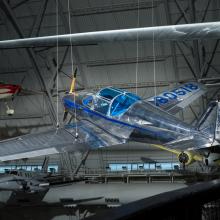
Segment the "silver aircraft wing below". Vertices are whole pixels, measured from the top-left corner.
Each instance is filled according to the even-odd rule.
[[[181,85],[169,91],[164,91],[164,92],[153,97],[151,97],[145,100],[146,101],[154,105],[155,105],[163,110],[168,112],[171,114],[175,114],[181,110],[188,106],[194,101],[204,94],[205,94],[207,90],[205,86],[202,84],[195,82],[189,82]]]
[[[76,127],[74,124],[70,124],[62,128],[54,129],[48,131],[35,134],[29,134],[14,138],[6,140],[0,142],[0,161],[16,160],[19,159],[35,157],[45,155],[60,153],[64,152],[79,151],[84,151],[90,148],[94,149],[95,148],[110,146],[120,144],[124,142],[124,140],[105,132],[100,128],[94,125],[88,121],[83,120],[77,123],[77,128],[78,138],[76,138]]]
[[[220,39],[220,22],[210,22],[208,23],[200,23],[186,24],[165,26],[147,27],[126,29],[114,30],[98,31],[82,33],[78,33],[54,36],[48,36],[32,38],[7,40],[0,41],[0,49],[21,48],[47,46],[57,46],[57,42],[59,46],[74,45],[72,46],[83,45],[92,45],[100,43],[111,42],[129,41],[144,40],[152,40],[154,35],[154,41],[165,41],[169,40],[178,41],[183,41],[201,39]]]

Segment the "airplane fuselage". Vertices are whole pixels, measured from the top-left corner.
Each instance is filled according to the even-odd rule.
[[[210,147],[213,142],[208,135],[199,131],[194,127],[182,121],[170,114],[151,104],[140,99],[135,100],[126,110],[116,114],[112,111],[115,99],[111,99],[107,111],[103,108],[108,105],[104,102],[100,104],[99,108],[93,107],[94,103],[91,104],[88,97],[95,97],[97,93],[82,91],[75,96],[72,94],[65,96],[63,100],[65,108],[73,115],[76,113],[78,119],[83,120],[87,120],[102,128],[104,132],[108,132],[117,137],[131,140],[153,144],[162,144],[175,143],[175,141],[185,137],[195,140],[194,142],[189,144],[188,148],[195,149],[198,147]],[[93,100],[94,102],[98,100]]]
[[[0,99],[4,100],[11,99],[12,99],[14,95],[15,95],[21,90],[21,86],[20,85],[4,84],[0,84]]]

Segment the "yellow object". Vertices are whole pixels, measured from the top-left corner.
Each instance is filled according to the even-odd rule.
[[[76,78],[73,78],[71,84],[70,90],[69,93],[72,94],[74,92],[75,88],[75,86]]]
[[[179,159],[180,154],[183,153],[187,154],[187,155],[189,159],[187,163],[184,165],[188,165],[192,163],[192,162],[199,161],[201,162],[204,159],[203,156],[192,151],[183,151],[185,152],[176,149],[172,149],[168,147],[161,145],[155,144],[151,144],[151,146],[158,148],[162,150],[163,150],[176,154],[178,159]]]
[[[73,78],[71,84],[69,93],[71,94],[75,93],[75,89],[76,79],[77,72],[77,68],[76,68],[73,74]]]
[[[177,155],[178,155],[183,152],[181,151],[177,151],[179,150],[169,148],[165,146],[156,144],[151,144],[151,146],[158,148],[163,150],[168,151]]]

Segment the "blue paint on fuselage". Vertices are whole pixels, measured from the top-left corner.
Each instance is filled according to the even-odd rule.
[[[74,110],[74,108],[81,110],[88,113],[92,115],[99,116],[97,117],[104,118],[106,120],[116,123],[126,126],[138,129],[148,130],[141,127],[129,124],[112,118],[106,116],[95,111],[91,110],[88,108],[79,104],[75,103],[72,101],[64,98],[63,101],[64,99],[64,105],[67,109],[69,108],[70,110]]]
[[[75,108],[79,110],[83,111],[91,115],[92,116],[96,116],[100,118],[102,118],[113,123],[119,124],[127,127],[139,130],[141,132],[146,133],[151,136],[158,137],[159,137],[162,139],[166,139],[167,143],[168,142],[174,139],[167,136],[169,135],[163,133],[158,130],[157,132],[154,132],[150,129],[145,128],[147,127],[142,127],[127,123],[123,121],[118,120],[113,118],[111,118],[100,113],[92,110],[88,108],[87,107],[74,102],[74,101],[64,97],[63,99],[64,105],[65,107],[71,111],[74,111]]]

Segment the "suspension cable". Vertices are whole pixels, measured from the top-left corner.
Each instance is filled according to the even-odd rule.
[[[71,58],[70,56],[71,60],[71,67],[72,75],[74,74],[74,70],[73,57],[73,49],[72,40],[70,37],[70,48]],[[75,130],[75,136],[77,139],[78,135],[77,119],[77,117],[76,107],[74,104],[74,114]],[[70,7],[70,0],[68,0],[68,17],[69,29],[69,33],[72,34],[71,23]],[[74,102],[75,104],[76,98],[75,91],[73,91]]]
[[[59,30],[59,0],[56,0],[56,30],[57,40],[56,44],[57,42],[56,49],[56,60],[57,58],[56,64],[57,62],[56,67],[57,74],[56,81],[57,96],[56,111],[57,111],[56,114],[56,122],[57,128],[58,128],[60,124],[59,121],[59,44],[58,40]]]
[[[137,96],[138,91],[137,93],[138,81],[138,69],[139,65],[138,67],[139,63],[139,32],[137,32],[137,34],[136,39],[137,37],[136,46],[136,64],[135,79],[135,90]],[[139,0],[138,1],[138,5],[137,20],[137,28],[139,28],[140,24],[140,15],[139,4]]]
[[[156,66],[155,51],[155,35],[154,30],[153,28],[152,39],[152,47],[153,63],[153,72],[154,88],[154,96],[158,95],[157,94],[156,79]],[[152,0],[152,28],[154,25],[154,0]],[[156,104],[156,97],[155,99],[155,106]]]

